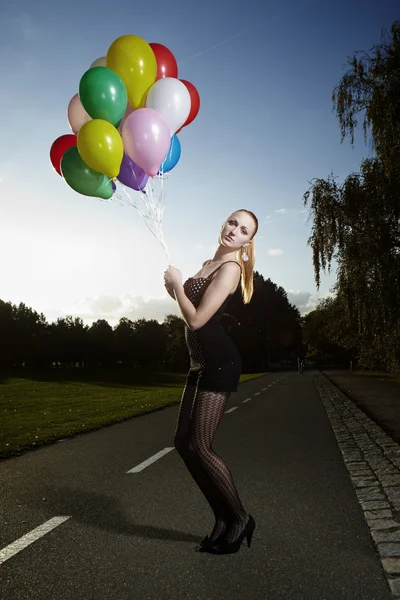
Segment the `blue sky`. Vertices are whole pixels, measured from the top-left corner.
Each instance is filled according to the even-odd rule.
[[[131,34],[168,46],[179,63],[179,77],[193,82],[201,96],[201,110],[196,120],[179,134],[183,155],[166,182],[164,234],[174,265],[181,269],[184,280],[198,271],[203,261],[212,257],[223,220],[234,210],[247,207],[259,217],[256,269],[284,288],[303,314],[314,307],[318,298],[326,295],[336,276],[323,276],[319,293],[315,287],[310,248],[306,246],[311,226],[301,200],[313,177],[326,178],[332,170],[341,182],[370,152],[359,132],[354,150],[347,141],[340,145],[340,131],[331,103],[331,92],[346,70],[346,56],[380,42],[381,29],[398,17],[395,1],[268,0],[224,3],[175,0],[144,2],[75,0],[60,4],[44,0],[38,7],[24,0],[1,9],[0,34],[1,56],[0,233],[1,278],[0,299],[15,303],[24,302],[51,320],[69,314],[82,317],[87,324],[101,317],[114,324],[122,317],[164,319],[164,315],[178,310],[163,288],[163,272],[167,266],[164,252],[133,208],[78,195],[52,170],[48,149],[56,138],[70,131],[65,113],[70,99],[78,90],[80,78],[96,58],[105,55],[110,44],[120,35]]]

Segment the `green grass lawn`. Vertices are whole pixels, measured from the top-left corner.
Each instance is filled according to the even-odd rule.
[[[86,370],[58,370],[15,373],[0,380],[0,458],[7,458],[58,439],[88,431],[138,415],[156,410],[180,401],[187,374],[165,373],[156,373],[140,369],[122,369]],[[239,383],[265,375],[265,373],[243,374]]]

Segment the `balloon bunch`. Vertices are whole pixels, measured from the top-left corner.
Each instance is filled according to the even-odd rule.
[[[114,182],[119,181],[132,206],[145,218],[146,224],[155,226],[158,238],[169,256],[162,238],[161,224],[164,198],[163,177],[177,165],[181,155],[181,145],[177,134],[194,120],[200,109],[200,97],[194,85],[187,81],[178,79],[178,67],[175,57],[169,49],[158,43],[149,44],[143,39],[134,35],[125,35],[116,39],[108,49],[107,55],[96,60],[81,78],[78,92],[69,102],[67,114],[70,127],[73,133],[64,135],[55,140],[50,151],[51,164],[73,190],[84,195],[97,197],[107,200],[112,198],[114,194],[121,199]],[[147,211],[142,211],[123,186],[139,192]],[[154,179],[161,179],[161,195],[155,195]]]

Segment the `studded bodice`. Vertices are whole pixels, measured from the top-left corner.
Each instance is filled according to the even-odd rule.
[[[191,330],[185,323],[185,338],[189,351],[191,364],[191,368],[203,368],[208,364],[221,360],[221,358],[226,352],[231,342],[220,322],[226,306],[231,297],[229,294],[219,308],[204,326],[195,331]],[[183,284],[185,294],[197,309],[201,301],[202,297],[211,281],[214,273],[219,267],[207,277],[191,277]]]
[[[195,307],[198,308],[202,297],[212,279],[212,275],[216,272],[214,270],[207,278],[199,277],[195,278],[191,277],[184,283],[183,287],[186,295]],[[228,302],[231,296],[229,294],[225,300],[210,320],[219,321]]]
[[[199,331],[192,331],[185,323],[185,338],[189,351],[192,368],[205,367],[206,361],[203,349],[202,338],[204,338],[204,331],[202,336],[202,330],[206,331],[213,325],[221,326],[219,323],[225,307],[229,299],[229,295],[221,306],[206,324]],[[211,280],[211,277],[205,278],[200,277],[198,278],[189,278],[184,284],[185,293],[189,299],[196,308],[199,306],[201,299]]]
[[[215,391],[236,391],[241,371],[241,358],[237,348],[221,323],[221,318],[231,296],[229,293],[218,309],[206,323],[198,329],[192,330],[185,324],[185,338],[189,353],[190,361],[190,367],[186,383],[199,389]],[[212,280],[214,273],[221,267],[223,263],[207,277],[191,277],[185,281],[183,287],[187,297],[197,309],[205,292]]]

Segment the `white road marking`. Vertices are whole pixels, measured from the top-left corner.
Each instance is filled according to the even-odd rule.
[[[267,387],[266,387],[262,389],[262,391],[266,391],[267,389]]]
[[[269,387],[267,388],[272,387],[273,384],[271,384],[267,386]]]
[[[246,403],[250,401],[251,399],[252,398],[248,398],[244,400],[243,399],[242,403]]]
[[[71,516],[61,516],[57,517],[54,517],[7,546],[0,550],[0,564],[3,563],[49,532],[67,520],[71,518]]]
[[[261,392],[257,392],[253,395],[257,396],[260,395]]]
[[[231,413],[232,412],[238,408],[236,405],[235,407],[233,407],[229,409],[226,412],[225,410],[225,414]]]
[[[162,450],[148,459],[144,461],[135,467],[128,471],[127,472],[128,474],[133,473],[137,473],[143,470],[148,466],[152,464],[165,455],[171,451],[174,450],[174,447],[167,447]]]

